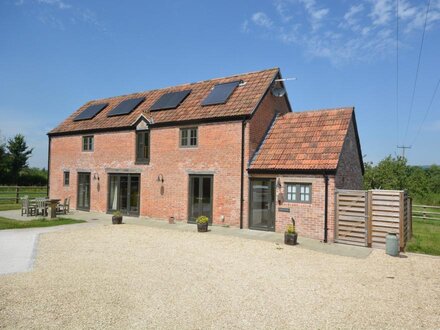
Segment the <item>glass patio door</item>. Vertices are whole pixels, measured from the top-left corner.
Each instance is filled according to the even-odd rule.
[[[213,177],[210,175],[190,175],[189,196],[189,213],[188,222],[194,223],[199,216],[203,215],[208,217],[210,225],[212,222],[212,185]]]
[[[275,231],[275,179],[251,179],[250,184],[250,222],[249,227],[252,229],[266,230]]]
[[[77,201],[77,209],[80,210],[89,211],[90,209],[90,173],[78,173],[78,180]]]
[[[139,215],[140,193],[140,176],[131,174],[110,174],[109,179],[108,211],[111,212],[118,210],[127,215]]]

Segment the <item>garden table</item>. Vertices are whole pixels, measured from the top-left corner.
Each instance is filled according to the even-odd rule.
[[[49,199],[45,202],[50,205],[51,210],[50,217],[52,219],[56,218],[56,215],[57,205],[61,200],[62,199],[57,199],[53,198],[55,199]]]

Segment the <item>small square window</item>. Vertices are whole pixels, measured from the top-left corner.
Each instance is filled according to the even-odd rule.
[[[285,188],[285,198],[287,202],[304,203],[311,203],[311,184],[295,183],[286,183]]]
[[[93,151],[94,149],[94,136],[83,136],[82,141],[82,150],[85,151]]]
[[[68,171],[64,171],[63,174],[63,182],[64,186],[69,186],[70,182],[70,172]]]
[[[183,128],[181,129],[180,130],[180,147],[190,148],[193,147],[197,147],[198,143],[198,129],[196,128]]]

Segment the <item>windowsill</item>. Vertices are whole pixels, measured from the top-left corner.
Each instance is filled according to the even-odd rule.
[[[283,203],[284,204],[292,204],[307,205],[312,205],[312,202],[305,202],[293,201],[289,201],[285,200]]]
[[[197,146],[179,146],[179,149],[182,149],[186,150],[191,149],[189,150],[193,149],[197,149],[199,147]]]
[[[136,160],[135,163],[135,165],[149,165],[149,160]]]

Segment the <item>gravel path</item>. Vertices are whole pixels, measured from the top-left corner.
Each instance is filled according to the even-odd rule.
[[[440,258],[411,255],[407,258],[394,258],[386,256],[383,251],[375,251],[366,259],[357,259],[320,253],[283,245],[216,235],[174,231],[130,225],[115,226],[107,225],[44,234],[40,236],[38,255],[33,272],[0,276],[0,328],[173,328],[177,329],[236,328],[425,328],[440,328]]]

